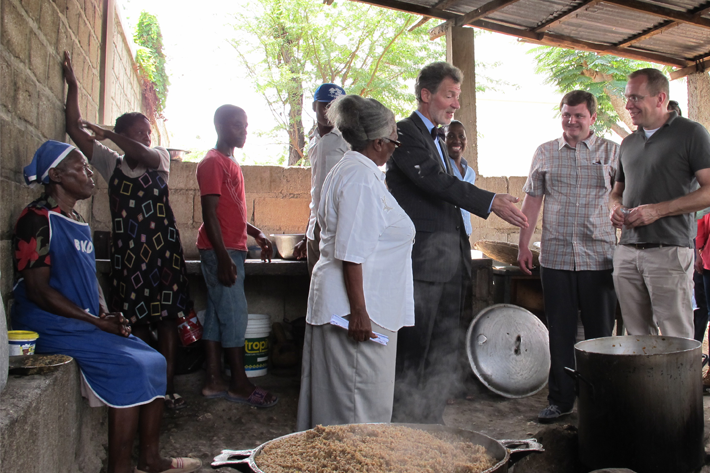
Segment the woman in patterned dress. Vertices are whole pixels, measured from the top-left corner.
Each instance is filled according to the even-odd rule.
[[[122,312],[131,322],[133,334],[149,343],[151,328],[157,328],[159,352],[167,359],[167,380],[166,407],[176,409],[185,407],[185,400],[175,393],[173,381],[178,340],[177,319],[188,307],[189,300],[187,274],[179,233],[169,201],[168,185],[170,158],[166,148],[151,148],[151,124],[145,116],[137,112],[127,113],[118,118],[113,132],[81,120],[78,99],[78,84],[73,71],[69,55],[65,51],[64,72],[68,87],[66,107],[66,131],[93,166],[108,183],[110,208],[112,220],[111,271],[111,291],[107,301],[110,309]],[[126,153],[122,156],[99,143],[105,139],[110,139]]]

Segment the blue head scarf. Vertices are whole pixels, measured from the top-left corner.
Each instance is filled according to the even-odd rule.
[[[48,184],[49,180],[48,171],[57,166],[75,147],[65,143],[52,140],[48,140],[38,148],[30,164],[23,169],[26,184],[32,187],[36,187],[41,184]]]

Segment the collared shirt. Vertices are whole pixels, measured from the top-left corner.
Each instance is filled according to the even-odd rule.
[[[426,117],[417,110],[414,112],[417,113],[427,128],[428,132],[431,134],[432,129],[436,126]],[[442,149],[441,150],[440,140],[436,139],[435,142],[441,160],[443,165],[444,165],[444,169],[448,169],[447,168]]]
[[[588,138],[580,142],[573,148],[565,141],[564,137],[544,143],[536,149],[528,179],[523,189],[531,197],[544,196],[544,205],[540,265],[551,269],[577,271],[611,269],[613,253],[616,242],[616,232],[609,219],[608,202],[616,174],[617,165],[618,145],[611,141],[591,134]]]
[[[348,151],[327,176],[323,186],[317,221],[321,228],[320,257],[314,268],[310,288],[306,321],[316,326],[329,323],[332,315],[344,316],[351,313],[343,273],[343,261],[362,264],[363,284],[366,308],[371,320],[389,330],[395,331],[404,326],[412,326],[414,322],[413,280],[411,254],[415,232],[413,223],[385,186],[385,176],[369,158],[355,151]]]
[[[470,235],[472,230],[470,220],[470,213],[461,209],[462,215],[464,218],[464,225],[466,226],[467,234]],[[435,126],[430,120],[417,110],[414,112],[420,117],[427,128],[428,132],[431,133],[431,131]],[[444,167],[444,169],[448,169],[443,153],[440,142],[440,140],[436,139],[435,142],[441,160]],[[457,176],[460,180],[464,180],[473,184],[473,182],[465,179],[461,179],[459,172]],[[491,200],[491,204],[489,206],[488,213],[490,213],[492,208],[493,200]],[[456,168],[453,164],[451,168]],[[473,178],[475,181],[475,172]],[[465,211],[466,215],[463,215]],[[456,174],[456,171],[453,173]]]
[[[321,137],[316,126],[314,135],[309,144],[308,156],[311,164],[311,197],[309,222],[306,234],[308,239],[315,240],[314,231],[323,183],[327,175],[336,163],[341,159],[345,152],[349,150],[349,146],[338,129],[334,128],[327,134]]]
[[[461,163],[464,170],[464,175],[462,176],[460,171],[454,160],[450,158],[451,166],[455,176],[461,180],[475,185],[476,174],[474,170],[469,166],[463,157]],[[460,208],[467,236],[470,236],[472,232],[472,225],[470,216],[470,212],[462,208]]]
[[[674,112],[670,112],[668,120],[651,136],[647,138],[644,129],[640,127],[624,139],[620,148],[617,181],[624,183],[622,201],[623,207],[632,208],[646,204],[653,204],[673,200],[684,196],[697,189],[696,171],[710,168],[710,135],[701,124],[679,116]],[[684,214],[662,217],[650,224],[631,228],[624,226],[621,233],[620,244],[656,243],[692,248],[696,229],[696,220],[693,212]]]

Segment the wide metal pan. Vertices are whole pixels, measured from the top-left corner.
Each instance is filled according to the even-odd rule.
[[[476,432],[434,424],[389,424],[393,426],[401,426],[431,432],[443,432],[453,434],[468,440],[474,444],[483,446],[489,454],[496,460],[496,464],[482,473],[507,473],[510,465],[531,452],[544,452],[543,446],[533,438],[524,440],[496,440],[486,435]],[[215,457],[211,467],[231,466],[244,471],[243,467],[247,467],[254,473],[266,473],[257,466],[257,459],[265,447],[286,438],[304,435],[307,431],[290,434],[268,441],[254,449],[248,450],[223,450],[221,454]],[[373,425],[371,424],[359,424],[363,425]]]

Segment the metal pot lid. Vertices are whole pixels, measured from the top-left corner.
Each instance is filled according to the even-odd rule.
[[[548,330],[537,316],[521,307],[509,304],[496,304],[481,311],[470,324],[466,337],[466,349],[470,365],[476,375],[484,385],[494,392],[508,398],[520,398],[532,395],[544,388],[547,382],[550,368],[550,360]]]

